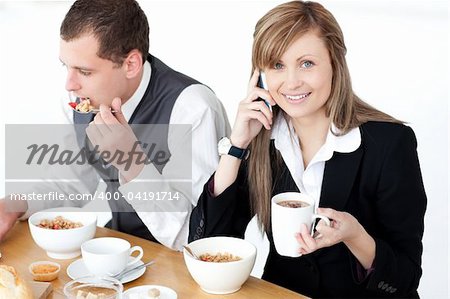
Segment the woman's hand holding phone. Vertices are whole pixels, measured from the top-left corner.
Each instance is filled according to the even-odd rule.
[[[233,145],[242,148],[247,148],[252,140],[261,130],[263,126],[268,130],[271,129],[273,118],[272,110],[270,106],[275,105],[275,103],[268,91],[257,86],[260,73],[256,68],[249,82],[247,98],[240,102],[234,126],[230,138]]]

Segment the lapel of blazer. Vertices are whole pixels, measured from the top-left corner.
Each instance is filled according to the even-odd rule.
[[[320,205],[322,207],[330,207],[337,210],[343,210],[349,197],[352,188],[357,175],[363,152],[362,144],[356,151],[349,153],[339,153],[335,152],[330,160],[325,163],[321,194]]]

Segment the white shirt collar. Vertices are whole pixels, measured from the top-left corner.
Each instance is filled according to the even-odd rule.
[[[344,135],[340,135],[336,136],[332,132],[339,134],[341,131],[332,124],[331,129],[328,133],[326,143],[330,142],[334,142],[334,151],[342,153],[349,153],[354,151],[360,147],[361,141],[361,135],[359,127],[351,129],[349,132]]]
[[[339,134],[340,130],[336,128],[334,124],[331,124],[331,130],[329,130],[324,144],[318,152],[311,162],[315,160],[327,161],[333,156],[333,152],[348,153],[355,151],[361,145],[361,135],[358,127],[350,130],[347,134],[337,136],[332,133],[332,131]],[[284,147],[288,144],[296,145],[297,148],[299,148],[298,138],[290,121],[288,123],[284,117],[278,117],[272,129],[271,138],[275,140],[275,147],[280,150],[280,148]],[[294,149],[292,150],[296,151],[298,150]]]
[[[145,60],[143,74],[140,84],[135,92],[125,104],[123,104],[122,108],[122,112],[126,120],[129,121],[131,117],[144,95],[148,85],[150,81],[151,73],[151,66],[149,62]]]

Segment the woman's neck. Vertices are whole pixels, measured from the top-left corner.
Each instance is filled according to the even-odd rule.
[[[319,150],[325,142],[328,132],[330,128],[331,120],[324,115],[322,117],[318,117],[313,119],[292,119],[292,124],[299,139],[300,147],[302,151],[303,161],[304,166],[306,170],[306,168],[311,160],[314,156]]]

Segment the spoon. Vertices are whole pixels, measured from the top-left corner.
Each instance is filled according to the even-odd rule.
[[[202,260],[190,249],[191,248],[185,245],[183,245],[183,246],[188,253],[193,257],[198,260]]]
[[[101,111],[99,110],[101,109],[93,108],[86,112],[80,111],[76,109],[75,110],[76,104],[76,102],[70,102],[68,103],[72,110],[80,114],[89,114],[91,113],[96,114]],[[115,110],[111,110],[111,111],[113,114],[117,112]]]
[[[150,261],[148,262],[134,267],[130,269],[126,269],[113,276],[112,277],[118,280],[122,279],[124,276],[130,273],[140,269],[151,265],[155,263],[154,261]]]

